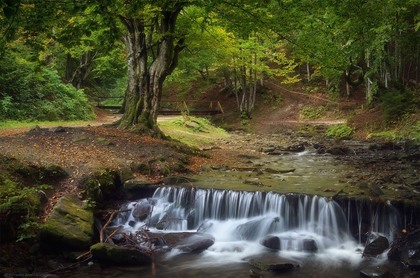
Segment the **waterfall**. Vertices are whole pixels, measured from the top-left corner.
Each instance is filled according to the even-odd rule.
[[[310,249],[321,251],[331,247],[337,247],[348,241],[362,244],[371,233],[383,234],[392,241],[393,231],[401,226],[400,214],[391,204],[383,204],[353,200],[337,201],[322,197],[292,194],[282,194],[271,192],[251,192],[227,190],[201,189],[182,187],[168,187],[159,187],[151,198],[129,203],[122,208],[131,210],[127,214],[118,216],[114,224],[123,226],[127,230],[131,231],[140,229],[144,227],[167,231],[197,231],[211,233],[217,240],[233,242],[238,241],[257,242],[268,236],[276,236],[282,241],[282,250],[295,250],[300,251]],[[151,206],[151,214],[145,219],[140,219],[142,206]]]

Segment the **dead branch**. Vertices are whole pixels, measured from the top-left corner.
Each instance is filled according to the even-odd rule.
[[[104,232],[105,230],[112,221],[117,214],[120,213],[131,211],[131,209],[125,209],[127,210],[123,210],[113,211],[110,216],[108,220],[105,225],[104,225],[100,231],[100,241],[101,243],[104,242]]]

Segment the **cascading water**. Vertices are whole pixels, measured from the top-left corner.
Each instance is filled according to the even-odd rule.
[[[268,249],[259,243],[268,236],[277,237],[281,243],[278,254],[304,262],[305,258],[315,261],[319,260],[323,264],[345,264],[353,267],[362,261],[362,235],[368,232],[381,234],[392,239],[392,228],[399,228],[401,221],[398,213],[390,204],[380,205],[352,200],[338,202],[324,197],[288,194],[284,195],[271,192],[247,192],[179,187],[162,187],[157,189],[151,198],[140,200],[141,206],[150,205],[150,214],[146,217],[139,217],[140,213],[136,212],[137,202],[131,202],[121,209],[132,209],[127,214],[118,216],[114,224],[121,226],[127,232],[133,232],[146,227],[151,230],[176,231],[197,231],[210,234],[215,238],[215,244],[202,253],[193,264],[189,264],[188,268],[222,265],[243,261],[246,257],[264,254]]]

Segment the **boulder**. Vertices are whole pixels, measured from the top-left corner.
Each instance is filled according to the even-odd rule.
[[[260,242],[260,244],[270,249],[277,250],[281,250],[281,241],[279,237],[275,236],[265,236]]]
[[[205,250],[209,247],[213,245],[215,241],[214,237],[208,234],[191,232],[169,233],[156,233],[148,232],[148,237],[152,239],[162,239],[157,242],[163,242],[171,249],[176,248],[184,252],[189,253],[199,253]]]
[[[312,239],[304,239],[303,242],[303,246],[302,244],[303,251],[311,252],[315,253],[318,249],[316,241]]]
[[[82,250],[88,248],[92,242],[94,218],[92,210],[83,208],[82,203],[75,195],[68,194],[60,198],[50,214],[48,219],[45,224],[41,227],[40,236],[42,246],[47,249],[55,249],[64,248],[74,250]]]
[[[256,268],[260,270],[267,271],[283,272],[292,270],[293,269],[299,267],[299,263],[295,261],[276,256],[266,256],[262,257],[258,257],[250,258],[248,261],[249,264]]]
[[[365,248],[363,253],[363,257],[374,257],[379,255],[389,248],[389,242],[387,238],[383,236],[378,236],[378,237],[369,243]]]
[[[211,246],[215,243],[215,239],[211,236],[212,235],[195,233],[189,237],[186,238],[177,245],[176,248],[184,252],[189,253],[200,253],[205,250]]]
[[[103,263],[115,265],[141,265],[150,264],[152,260],[151,256],[142,251],[138,249],[134,248],[125,247],[107,243],[98,243],[90,247],[91,254],[93,259]]]
[[[137,220],[140,221],[142,221],[146,219],[149,215],[152,210],[152,205],[145,199],[143,199],[136,203],[136,204],[132,212],[133,217]]]

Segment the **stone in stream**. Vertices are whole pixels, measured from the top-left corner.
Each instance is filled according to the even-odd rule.
[[[389,242],[387,238],[383,236],[378,236],[378,237],[369,243],[365,248],[363,253],[363,257],[374,257],[379,255],[389,248]]]
[[[143,199],[136,203],[132,213],[133,216],[136,220],[141,221],[145,220],[149,215],[152,209],[152,205],[145,199]]]
[[[275,236],[270,236],[270,235],[265,237],[260,241],[261,245],[262,245],[270,249],[277,250],[281,250],[281,241],[279,237]]]
[[[257,256],[249,258],[248,259],[248,263],[252,266],[258,269],[263,271],[284,272],[292,270],[298,267],[299,267],[299,263],[295,261],[280,257],[276,255],[265,255],[261,257]]]
[[[205,250],[214,244],[215,240],[213,236],[209,234],[202,233],[188,232],[183,232],[175,233],[177,232],[169,233],[147,232],[149,238],[153,239],[160,239],[159,242],[163,242],[171,249],[175,248],[187,253],[199,253]]]

